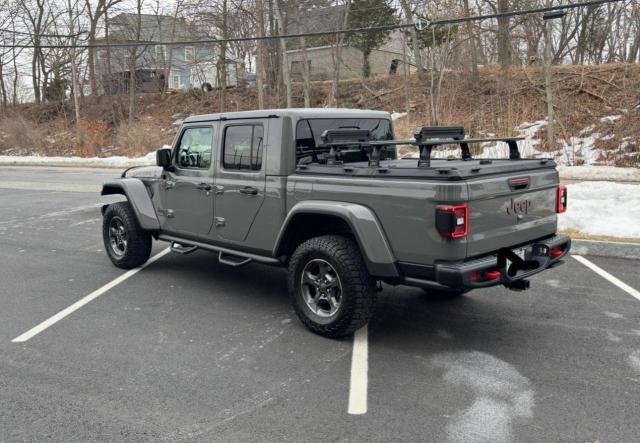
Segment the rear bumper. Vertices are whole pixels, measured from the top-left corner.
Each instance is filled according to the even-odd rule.
[[[401,266],[404,272],[403,284],[441,290],[462,291],[499,285],[510,286],[544,270],[561,264],[563,258],[570,252],[571,238],[564,236],[554,236],[548,238],[517,246],[512,249],[524,248],[529,266],[526,270],[520,270],[514,275],[509,275],[504,256],[505,251],[498,251],[489,255],[467,261],[445,262],[437,262],[434,266],[424,268],[422,273],[415,273],[416,265],[405,264]]]

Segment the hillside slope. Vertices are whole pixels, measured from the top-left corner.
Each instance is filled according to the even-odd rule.
[[[635,63],[592,66],[561,66],[554,69],[554,87],[558,126],[556,130],[558,145],[550,151],[544,142],[546,106],[541,73],[538,68],[515,68],[505,75],[493,67],[483,69],[478,80],[474,82],[466,72],[451,71],[445,74],[437,104],[439,125],[463,124],[471,134],[523,135],[529,137],[522,149],[529,155],[554,155],[564,164],[606,164],[620,166],[637,166],[640,162],[640,66]],[[219,105],[217,92],[188,91],[168,94],[140,94],[135,120],[130,126],[126,115],[127,97],[85,97],[82,104],[81,139],[77,138],[70,102],[19,105],[0,118],[0,155],[78,155],[82,156],[143,155],[172,140],[177,125],[185,115],[218,112]],[[429,89],[429,73],[422,83],[415,75],[408,77],[406,84],[403,76],[378,77],[364,81],[345,81],[340,84],[339,103],[341,107],[366,108],[410,113],[394,123],[398,137],[408,137],[416,127],[433,124]],[[249,87],[242,89],[229,89],[227,110],[246,110],[256,108],[256,89]],[[330,82],[313,82],[312,87],[312,106],[326,107]],[[294,85],[294,105],[301,106],[302,100],[299,85]],[[270,108],[282,106],[275,97],[267,97]],[[476,147],[489,155],[493,147]]]

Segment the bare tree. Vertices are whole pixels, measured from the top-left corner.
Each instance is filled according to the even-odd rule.
[[[221,41],[219,45],[218,72],[218,81],[220,93],[220,112],[226,112],[227,76],[227,56],[226,58],[227,45],[225,41]],[[227,22],[228,18],[227,11],[227,0],[222,0],[221,32],[221,36],[223,40],[226,40],[228,35],[227,28]]]
[[[70,36],[70,43],[71,47],[70,52],[71,76],[72,80],[72,94],[74,106],[75,120],[77,142],[80,146],[83,144],[82,139],[80,105],[79,99],[80,93],[77,59],[77,50],[78,38],[75,32],[79,29],[78,22],[80,17],[79,0],[67,0],[67,9],[68,19],[67,28]]]
[[[286,107],[288,108],[292,107],[292,89],[287,52],[287,41],[283,38],[279,38],[282,61],[282,78],[285,88]],[[286,34],[287,27],[286,24],[287,12],[284,8],[286,7],[284,2],[281,0],[275,0],[275,13],[278,26],[278,31],[280,35]]]
[[[133,123],[135,118],[136,106],[137,61],[139,55],[140,49],[137,45],[132,45],[129,51],[129,55],[128,59],[129,63],[129,99],[128,114],[129,126]],[[142,28],[142,16],[143,0],[136,0],[136,9],[134,34],[135,42],[139,42],[141,40]]]
[[[258,109],[264,109],[265,105],[264,94],[264,90],[266,78],[266,74],[265,69],[266,65],[265,56],[265,47],[264,42],[261,38],[257,43],[256,70],[256,81],[258,100]],[[256,0],[255,5],[256,12],[257,34],[259,38],[265,37],[264,8],[263,0]]]
[[[104,18],[112,8],[124,0],[98,0],[94,7],[91,0],[85,0],[85,9],[89,25],[87,35],[87,42],[89,46],[88,51],[88,67],[89,81],[91,89],[91,93],[94,95],[98,95],[98,88],[95,70],[95,57],[96,51],[94,47],[96,40],[98,27],[100,20]]]
[[[299,37],[300,43],[300,49],[302,57],[302,69],[303,91],[304,107],[307,108],[311,106],[310,101],[310,77],[309,62],[307,52],[306,40],[304,36]],[[306,6],[302,2],[294,5],[295,11],[297,28],[297,32],[302,34],[301,23],[300,9]]]
[[[34,97],[35,100],[38,104],[42,99],[42,92],[41,75],[43,67],[42,38],[41,36],[53,19],[48,6],[47,0],[20,0],[20,15],[27,28],[31,30],[31,38],[29,43],[33,45],[31,61],[31,73]]]
[[[333,75],[331,89],[328,102],[332,106],[338,106],[338,100],[337,100],[340,77],[340,73],[342,62],[342,49],[344,44],[345,34],[337,34],[333,45],[332,56],[332,61],[334,70]],[[344,0],[342,20],[338,25],[337,30],[342,30],[347,29],[349,18],[349,13],[351,2],[350,0]]]

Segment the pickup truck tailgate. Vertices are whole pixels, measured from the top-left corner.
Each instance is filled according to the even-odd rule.
[[[556,204],[556,195],[559,182],[557,171],[546,169],[546,170],[526,172],[522,174],[501,174],[468,180],[469,206],[469,233],[467,239],[467,257],[473,257],[495,251],[503,247],[509,247],[529,242],[536,239],[554,234],[557,227]]]

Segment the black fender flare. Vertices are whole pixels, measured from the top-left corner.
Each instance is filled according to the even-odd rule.
[[[335,216],[344,220],[350,227],[355,239],[359,246],[370,274],[377,277],[399,277],[399,274],[393,252],[380,223],[371,209],[365,206],[353,203],[332,201],[311,200],[298,203],[289,211],[278,235],[273,253],[276,257],[286,235],[288,226],[297,214],[318,214]]]
[[[132,207],[140,226],[145,230],[152,231],[158,231],[161,227],[148,192],[144,184],[141,180],[134,178],[121,178],[111,180],[104,183],[102,188],[101,195],[111,195],[118,194],[125,195]],[[106,210],[103,206],[102,213]]]

